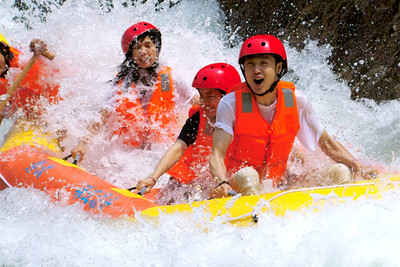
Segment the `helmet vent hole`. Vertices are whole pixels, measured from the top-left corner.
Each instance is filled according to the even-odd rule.
[[[246,46],[250,48],[251,46],[251,44],[249,44]]]
[[[266,44],[267,43],[263,42],[262,41],[261,46],[265,46]]]
[[[207,77],[203,77],[203,81],[206,81],[207,79]]]
[[[197,76],[195,76],[194,80],[197,80]]]
[[[137,31],[139,29],[135,28],[134,27],[133,31]]]
[[[223,65],[220,66],[223,68],[225,68],[225,66]]]
[[[149,24],[145,23],[144,22],[144,26],[147,26]]]
[[[210,68],[213,69],[215,67],[213,66]]]

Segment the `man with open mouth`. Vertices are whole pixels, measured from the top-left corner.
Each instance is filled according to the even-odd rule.
[[[324,153],[343,167],[348,168],[351,175],[337,180],[341,183],[351,182],[356,179],[369,179],[377,174],[376,170],[363,164],[354,157],[338,142],[333,140],[316,117],[310,103],[305,94],[296,89],[293,83],[280,80],[289,68],[285,48],[279,39],[270,35],[259,35],[248,38],[243,44],[241,48],[238,62],[246,81],[232,88],[232,92],[223,97],[218,106],[213,143],[213,149],[210,159],[211,172],[215,180],[216,186],[213,192],[213,197],[226,197],[231,189],[243,194],[246,192],[259,193],[262,181],[271,181],[274,186],[279,187],[285,174],[288,158],[296,137],[306,149],[313,151],[319,146]],[[249,186],[257,190],[247,190]]]

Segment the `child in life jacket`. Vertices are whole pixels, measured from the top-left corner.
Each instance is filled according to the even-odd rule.
[[[121,43],[125,58],[118,68],[118,72],[113,82],[115,90],[112,99],[111,108],[101,111],[102,119],[101,123],[92,123],[89,127],[90,134],[96,134],[107,122],[107,128],[111,130],[113,136],[122,141],[126,145],[133,148],[151,148],[151,144],[168,142],[174,139],[177,129],[178,109],[186,106],[190,101],[194,101],[197,96],[193,90],[168,67],[160,64],[158,60],[162,44],[161,33],[156,27],[147,22],[138,22],[127,29],[122,36]],[[71,152],[73,157],[80,155],[82,161],[87,143],[91,137],[87,136],[80,139],[79,143]]]
[[[212,135],[214,131],[214,126],[217,107],[220,99],[236,84],[240,83],[240,76],[234,67],[225,63],[216,63],[205,66],[198,71],[193,81],[192,86],[198,90],[200,95],[200,105],[194,105],[189,112],[189,116],[176,141],[163,156],[154,170],[148,177],[137,182],[136,189],[140,190],[145,186],[148,193],[154,187],[160,177],[165,173],[169,174],[170,178],[166,186],[162,189],[157,197],[160,204],[168,204],[193,200],[198,200],[198,198],[205,198],[208,194],[206,188],[210,188],[210,181],[213,183],[209,172],[208,163],[212,145]]]
[[[20,108],[27,120],[36,120],[44,111],[45,104],[52,103],[59,103],[58,90],[59,86],[49,79],[48,80],[48,75],[44,69],[44,63],[40,57],[39,57],[21,83],[21,84],[15,93],[9,101],[7,106],[0,114],[0,125],[3,118],[13,116]],[[24,66],[20,61],[20,51],[10,45],[4,36],[0,33],[0,101],[6,99],[8,90],[19,73],[18,69]],[[37,53],[46,49],[47,45],[40,39],[33,39],[30,44],[30,51]]]

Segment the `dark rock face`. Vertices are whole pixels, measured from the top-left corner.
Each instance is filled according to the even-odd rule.
[[[339,77],[347,81],[352,91],[352,99],[368,98],[380,101],[394,99],[400,99],[400,4],[400,0],[390,0],[386,1],[372,0],[367,1],[357,0],[332,0],[328,1],[320,0],[298,0],[294,1],[286,0],[249,0],[245,1],[229,0],[218,0],[227,17],[226,25],[229,31],[235,32],[244,39],[256,34],[266,33],[278,36],[281,40],[288,40],[291,46],[301,49],[306,39],[319,40],[319,44],[329,44],[333,47],[332,55],[329,59]]]

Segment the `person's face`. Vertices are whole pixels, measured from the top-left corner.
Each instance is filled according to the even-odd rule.
[[[259,94],[263,93],[269,89],[273,82],[277,80],[277,75],[282,69],[282,61],[276,64],[276,60],[274,56],[270,54],[263,54],[246,58],[243,65],[246,79],[249,85],[254,92]]]
[[[0,77],[1,77],[3,73],[6,69],[6,63],[5,58],[0,52]]]
[[[152,66],[157,59],[158,53],[157,55],[157,50],[155,45],[148,35],[142,41],[138,41],[138,43],[133,46],[132,55],[133,58],[136,64],[141,68],[148,68]]]
[[[200,104],[204,109],[208,117],[212,117],[216,116],[217,109],[219,102],[223,95],[220,91],[216,89],[204,88],[198,88],[198,89],[200,96]]]

